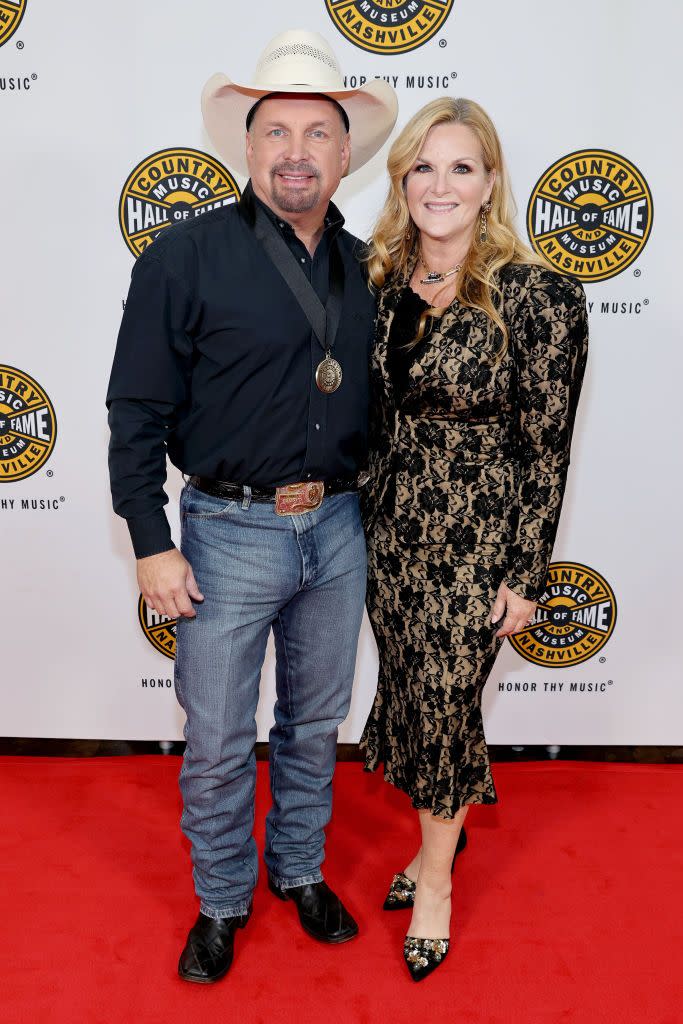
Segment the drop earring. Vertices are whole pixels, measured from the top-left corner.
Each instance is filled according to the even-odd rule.
[[[489,199],[482,206],[480,214],[480,233],[479,240],[482,244],[486,242],[488,237],[487,224],[487,215],[490,211],[492,205]]]

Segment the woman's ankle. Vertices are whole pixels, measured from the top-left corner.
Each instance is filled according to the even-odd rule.
[[[413,882],[417,882],[420,871],[421,863],[421,849],[404,870],[403,874]]]
[[[422,869],[417,882],[417,886],[421,893],[432,898],[447,900],[451,898],[452,890],[452,881],[450,873],[446,875],[440,872],[426,872]]]

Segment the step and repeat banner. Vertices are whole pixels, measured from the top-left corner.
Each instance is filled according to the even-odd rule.
[[[675,102],[667,69],[677,66],[683,18],[673,1],[575,0],[570,7],[534,0],[263,0],[253,5],[222,0],[118,2],[112,10],[81,0],[0,0],[0,284],[0,579],[1,608],[0,733],[9,736],[181,739],[183,719],[172,689],[175,625],[147,609],[136,588],[134,561],[125,524],[110,512],[104,394],[133,261],[172,223],[236,201],[246,182],[220,160],[201,127],[200,89],[214,71],[248,83],[261,49],[276,32],[299,26],[324,33],[338,55],[349,88],[380,76],[396,87],[400,102],[399,128],[425,103],[443,94],[474,98],[488,110],[501,132],[517,201],[519,229],[551,266],[584,282],[592,331],[589,367],[578,416],[568,491],[547,585],[534,624],[505,644],[484,696],[490,743],[680,744],[683,707],[679,637],[681,400],[683,361],[680,327],[680,132],[666,131]],[[386,148],[343,184],[336,197],[352,232],[366,238],[386,193]],[[377,668],[375,644],[366,621],[359,646],[354,702],[339,740],[357,741],[372,698]],[[258,735],[266,739],[275,698],[272,648],[263,672]],[[169,512],[176,538],[180,474],[169,465]]]

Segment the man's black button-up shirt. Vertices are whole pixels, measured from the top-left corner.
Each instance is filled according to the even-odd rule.
[[[315,386],[315,370],[324,354],[299,304],[253,233],[255,204],[259,202],[249,183],[239,203],[210,212],[165,231],[136,261],[118,339],[107,397],[111,435],[109,461],[114,509],[127,520],[138,559],[173,547],[165,511],[166,454],[181,471],[259,487],[275,487],[298,481],[355,476],[366,456],[369,366],[375,308],[359,259],[361,244],[343,228],[343,218],[330,203],[323,234],[312,258],[290,225],[261,203],[324,303],[328,294],[330,245],[336,240],[345,270],[343,306],[333,354],[344,370],[340,390],[327,396]]]

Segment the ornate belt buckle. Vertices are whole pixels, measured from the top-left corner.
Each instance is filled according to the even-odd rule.
[[[275,507],[275,513],[282,516],[303,514],[303,513],[317,510],[321,506],[324,495],[324,483],[320,481],[296,483],[276,488]]]

